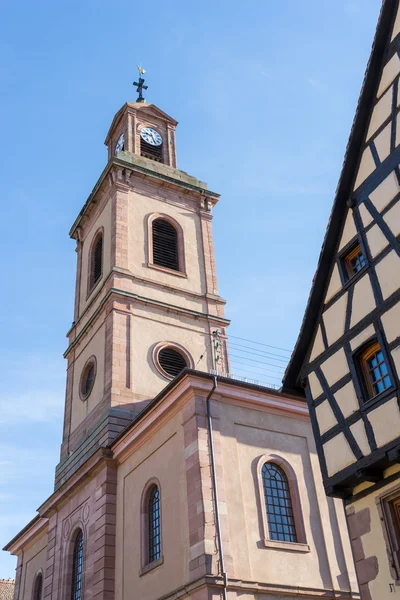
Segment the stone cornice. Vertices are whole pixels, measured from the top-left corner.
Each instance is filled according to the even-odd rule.
[[[92,479],[104,466],[107,462],[112,461],[113,457],[111,452],[108,448],[101,447],[59,488],[38,508],[39,516],[49,518],[75,494],[78,487],[79,487],[88,480]]]
[[[213,387],[214,377],[206,373],[201,374],[187,369],[174,383],[163,390],[114,441],[111,445],[114,458],[121,463],[149,437],[154,427],[159,427],[164,421],[169,419],[189,398],[200,395],[206,397]],[[218,377],[218,385],[212,398],[216,401],[264,411],[269,413],[292,417],[309,422],[308,408],[304,401],[258,386],[252,386],[248,384],[241,384],[233,380]]]
[[[79,333],[73,342],[69,345],[64,354],[65,358],[82,337],[93,322],[109,298],[113,295],[118,297],[125,298],[130,301],[135,301],[142,304],[149,305],[165,309],[169,311],[183,314],[195,317],[196,318],[214,322],[216,326],[226,326],[230,324],[230,321],[224,318],[182,307],[177,306],[133,293],[117,289],[118,288],[111,288],[107,293],[92,316],[88,319],[87,323]]]
[[[206,184],[189,175],[184,172],[132,154],[124,153],[124,158],[112,157],[107,164],[101,175],[71,228],[69,233],[70,237],[75,238],[77,229],[80,225],[82,220],[86,215],[89,208],[94,201],[101,186],[110,174],[116,169],[124,169],[123,179],[118,178],[114,181],[129,185],[129,181],[131,177],[132,173],[157,180],[181,190],[185,190],[199,196],[214,205],[218,202],[220,195],[206,189]]]
[[[48,518],[43,518],[39,515],[36,515],[35,518],[30,521],[27,526],[20,531],[3,549],[5,551],[9,551],[12,555],[16,555],[22,547],[25,549],[45,533],[47,533],[48,523]]]

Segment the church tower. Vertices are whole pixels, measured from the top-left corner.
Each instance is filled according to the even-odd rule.
[[[115,115],[105,141],[108,151],[108,163],[71,228],[70,235],[77,243],[77,265],[74,322],[68,334],[69,343],[65,355],[68,361],[66,398],[61,459],[56,471],[56,489],[100,446],[105,446],[185,367],[206,371],[228,372],[225,328],[229,323],[224,317],[224,302],[218,294],[211,225],[213,208],[220,196],[207,189],[207,184],[177,169],[175,134],[177,122],[153,104],[146,104],[141,93],[144,80],[140,77],[138,102],[125,104]],[[214,350],[214,333],[218,332],[218,357]]]
[[[37,514],[4,548],[18,557],[14,600],[131,600],[133,595],[145,600],[276,600],[284,597],[305,600],[312,598],[359,600],[341,500],[325,498],[306,401],[301,397],[229,377],[223,300],[218,296],[211,229],[211,210],[219,198],[204,183],[176,169],[175,121],[153,105],[144,104],[140,92],[138,102],[125,104],[114,118],[106,140],[109,162],[70,231],[77,244],[77,274],[74,324],[69,332],[67,389],[63,439],[54,492],[39,506]]]

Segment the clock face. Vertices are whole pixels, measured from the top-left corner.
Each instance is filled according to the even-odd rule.
[[[117,141],[115,149],[115,153],[117,153],[124,150],[124,134],[121,134]]]
[[[155,146],[160,146],[162,143],[162,137],[157,131],[152,128],[148,127],[146,127],[141,129],[140,134],[143,140],[149,144]]]

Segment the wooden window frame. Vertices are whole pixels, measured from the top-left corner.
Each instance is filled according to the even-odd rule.
[[[362,387],[366,396],[365,402],[372,401],[381,395],[386,393],[394,388],[394,380],[393,375],[388,357],[384,347],[377,338],[375,338],[364,345],[358,352],[358,360],[359,370],[362,380]],[[376,393],[374,389],[373,384],[367,362],[368,362],[372,355],[380,351],[382,353],[391,385],[380,392]]]
[[[394,515],[393,504],[400,504],[400,486],[399,483],[376,498],[376,502],[388,554],[392,560],[389,560],[389,567],[393,578],[397,586],[400,586],[400,515]]]
[[[364,272],[368,265],[368,264],[365,252],[362,247],[360,241],[357,239],[349,245],[351,246],[347,248],[341,253],[340,260],[342,267],[342,271],[344,278],[346,282],[351,280],[360,273]],[[359,271],[354,272],[351,265],[351,260],[361,252],[365,263]]]
[[[289,462],[282,457],[274,454],[260,456],[257,465],[257,474],[259,498],[262,518],[262,529],[264,537],[263,542],[264,546],[270,548],[274,548],[278,550],[289,550],[299,552],[310,552],[310,548],[307,542],[298,483],[295,471]],[[262,474],[262,468],[265,463],[270,463],[274,464],[282,469],[286,476],[288,481],[291,501],[297,538],[297,542],[279,541],[270,539],[269,529],[264,496],[264,486]]]

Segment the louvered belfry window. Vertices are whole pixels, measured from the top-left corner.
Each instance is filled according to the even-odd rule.
[[[82,600],[83,592],[82,588],[83,572],[83,549],[84,545],[83,538],[83,534],[80,530],[75,540],[73,555],[72,583],[71,600]]]
[[[101,277],[102,273],[102,265],[103,243],[103,237],[101,233],[97,239],[92,250],[91,281],[91,287],[93,287]]]
[[[158,218],[152,222],[153,261],[154,264],[171,269],[172,270],[179,271],[178,236],[177,232],[174,226],[164,219]]]
[[[148,504],[148,541],[149,563],[153,562],[161,558],[161,531],[160,498],[159,488],[155,485],[150,492]]]
[[[169,375],[173,377],[177,376],[187,365],[185,358],[179,352],[172,348],[167,347],[160,350],[158,356],[158,360],[163,370]]]
[[[262,477],[264,492],[265,504],[269,533],[269,538],[273,540],[287,542],[297,542],[297,536],[289,485],[287,477],[284,471],[278,465],[271,463],[265,463],[262,468]]]
[[[141,138],[140,142],[141,144],[141,155],[157,162],[162,162],[162,144],[158,146],[151,145]]]

